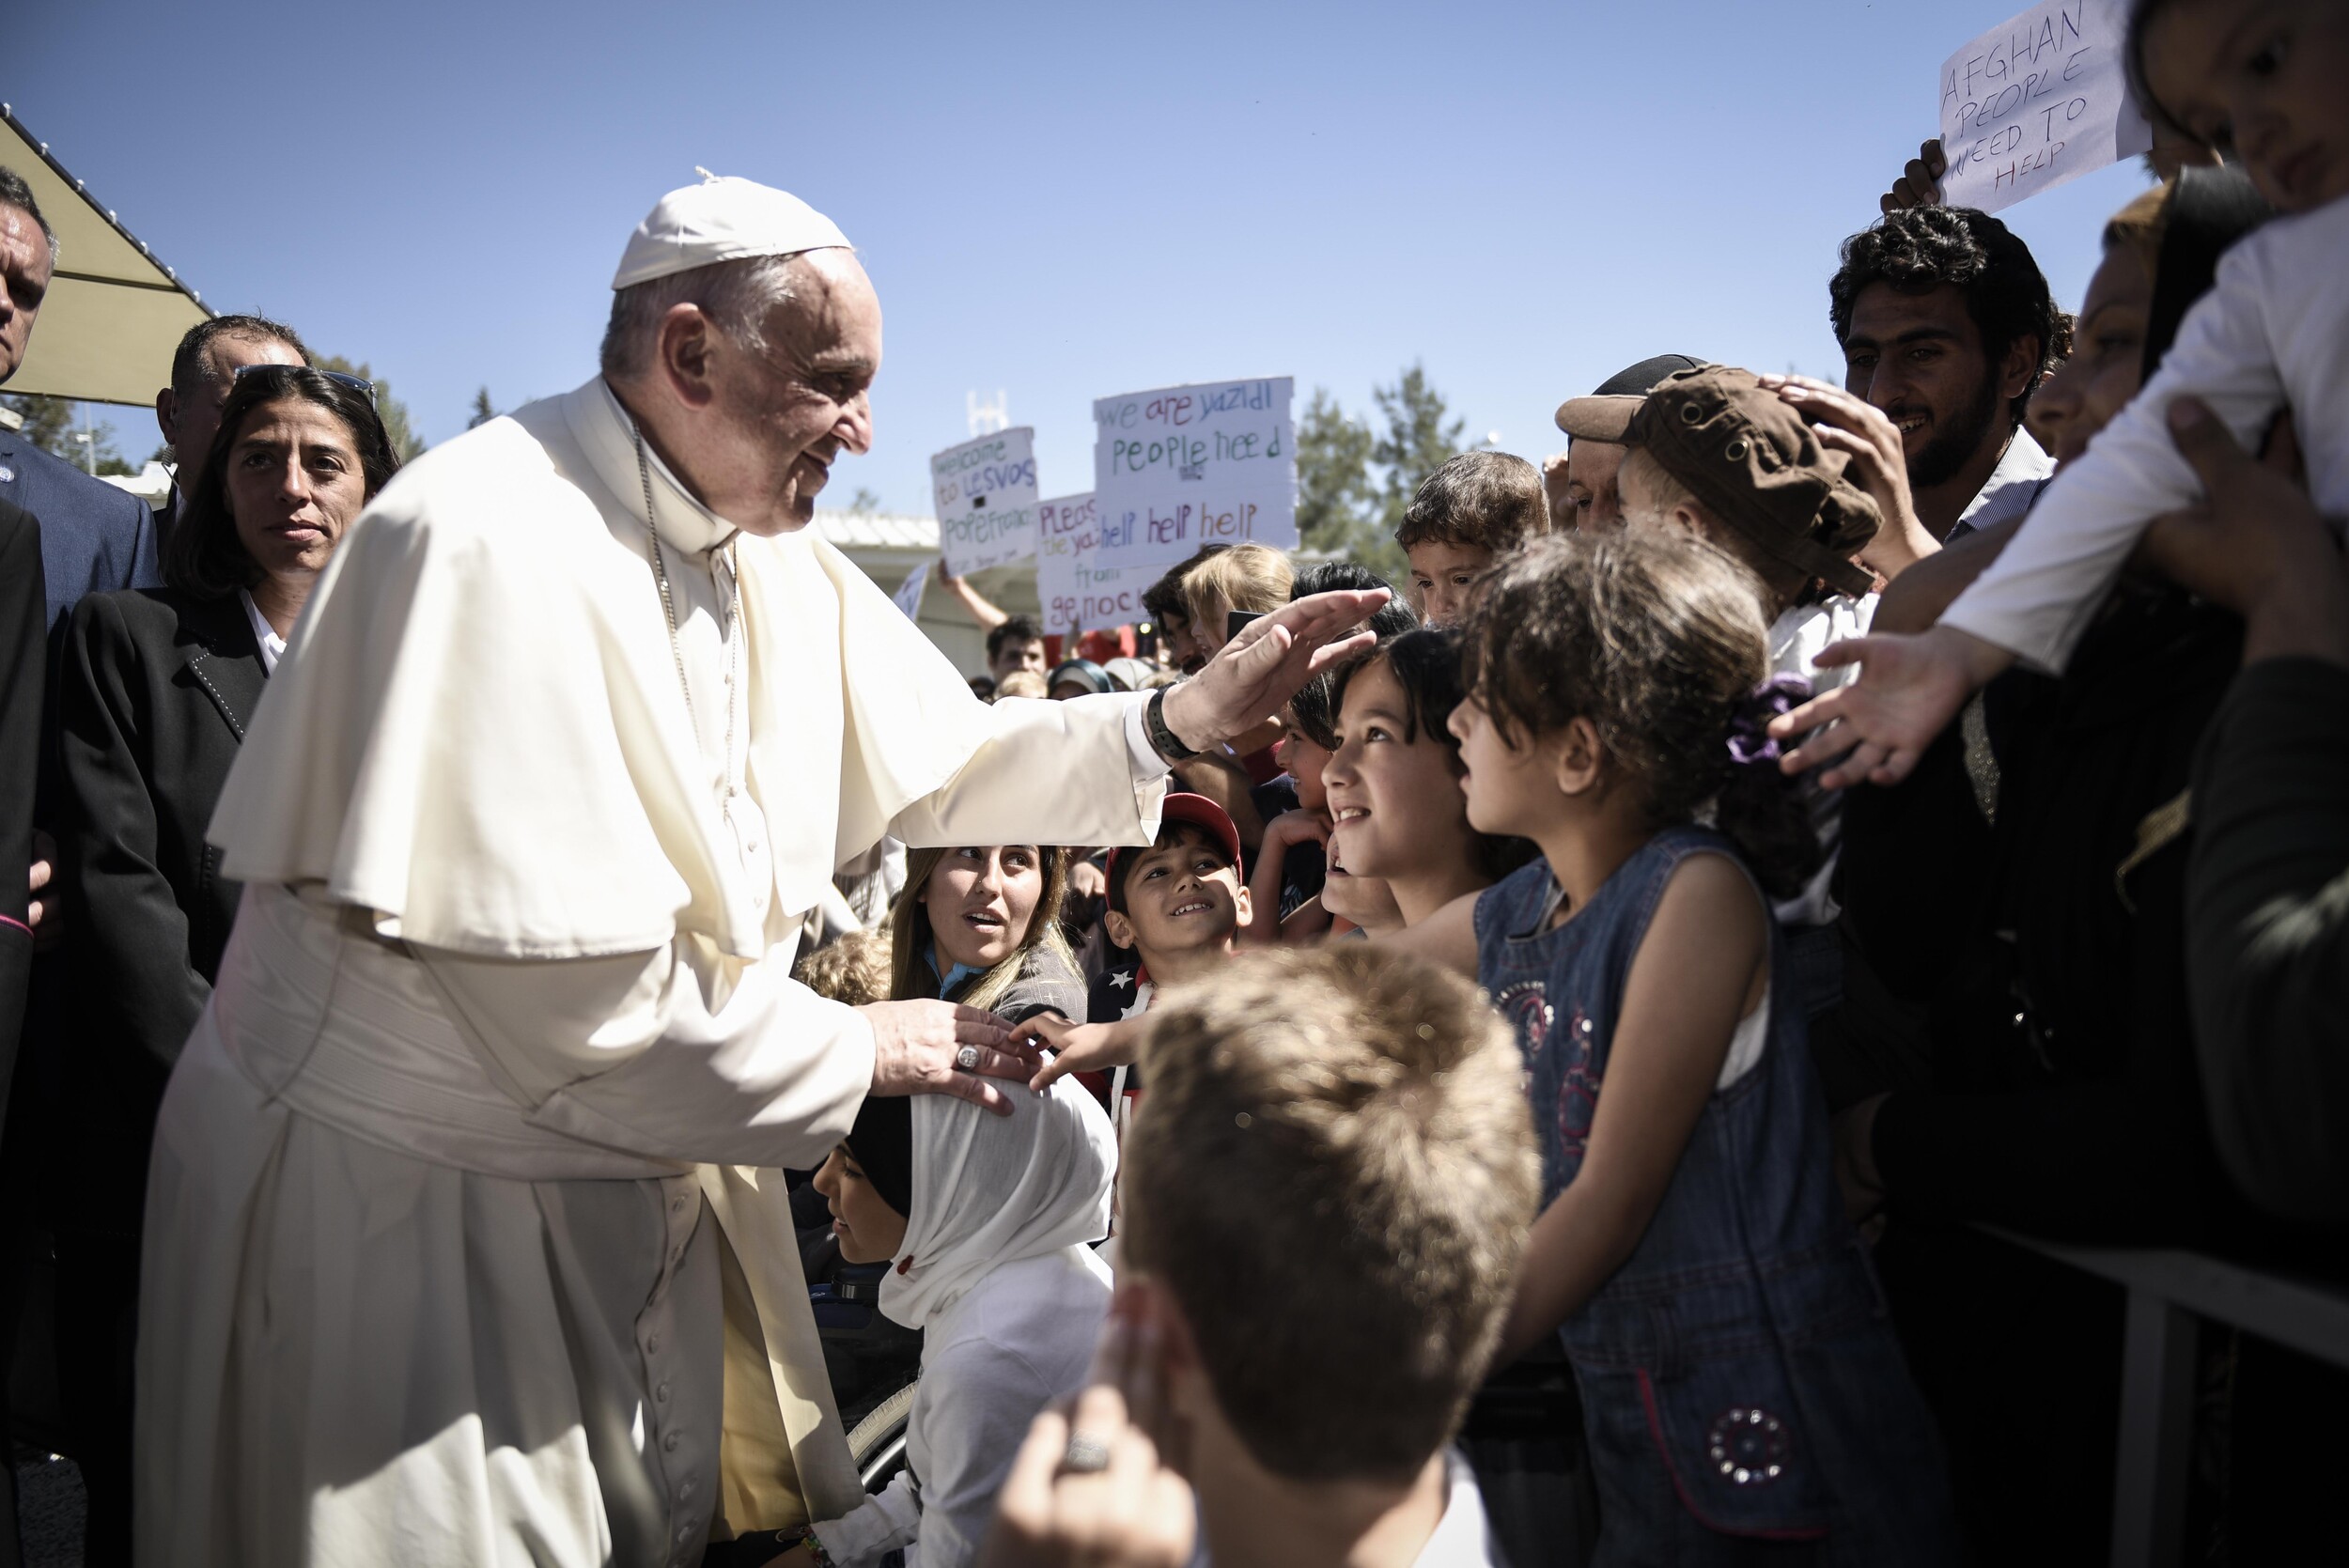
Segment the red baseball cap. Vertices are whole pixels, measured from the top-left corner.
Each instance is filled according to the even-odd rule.
[[[1163,798],[1161,812],[1161,833],[1168,823],[1186,822],[1206,830],[1236,867],[1242,860],[1239,836],[1230,815],[1211,799],[1195,793],[1173,792]],[[1120,859],[1129,850],[1137,850],[1148,846],[1126,846],[1112,848],[1107,862],[1106,877],[1112,900],[1117,896]]]

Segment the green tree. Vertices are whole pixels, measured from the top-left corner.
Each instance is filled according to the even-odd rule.
[[[393,449],[404,462],[422,455],[428,444],[412,428],[406,407],[392,396],[387,381],[375,376],[366,362],[354,363],[340,355],[328,355],[317,360],[318,367],[355,376],[373,383],[376,409]]]
[[[1392,577],[1403,565],[1401,554],[1378,530],[1377,517],[1377,491],[1369,470],[1376,439],[1368,425],[1347,415],[1326,389],[1316,388],[1297,426],[1298,523],[1301,544],[1308,549],[1338,552]]]
[[[489,389],[485,384],[478,389],[474,404],[473,411],[467,423],[467,429],[477,427],[499,416],[499,411],[493,406]]]
[[[1400,525],[1418,485],[1445,461],[1463,451],[1464,420],[1454,418],[1447,423],[1448,407],[1442,396],[1429,383],[1422,365],[1415,361],[1392,387],[1374,388],[1374,397],[1388,428],[1376,442],[1371,459],[1385,470],[1378,524],[1381,534],[1390,538]]]
[[[86,428],[70,399],[35,395],[0,395],[0,403],[23,420],[19,432],[29,443],[86,471],[93,460],[98,475],[132,475],[140,471],[124,458],[115,443],[115,430],[110,422],[100,421],[86,427],[93,439],[86,447],[80,438]]]
[[[847,510],[852,514],[870,515],[879,513],[880,506],[880,498],[873,491],[867,488],[860,486],[849,502]]]
[[[0,395],[0,403],[22,419],[19,434],[29,443],[43,451],[80,463],[79,444],[70,436],[76,423],[71,402],[63,398],[31,395]]]
[[[1464,420],[1450,416],[1446,401],[1429,381],[1423,365],[1414,361],[1391,386],[1373,387],[1373,396],[1385,430],[1347,415],[1325,389],[1316,389],[1297,426],[1298,516],[1300,543],[1307,549],[1339,552],[1400,584],[1408,566],[1393,536],[1419,484],[1439,466],[1463,450]]]

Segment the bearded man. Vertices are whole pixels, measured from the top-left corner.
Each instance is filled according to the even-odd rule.
[[[1998,219],[1976,210],[1936,206],[1897,210],[1843,242],[1841,267],[1829,282],[1830,320],[1845,360],[1844,391],[1886,414],[1900,432],[1913,511],[1925,533],[1945,543],[2020,518],[2053,474],[2054,462],[2022,424],[2031,395],[2062,355],[2064,333],[2043,273],[2024,242]],[[1858,424],[1817,410],[1846,429]]]
[[[1187,686],[1167,693],[984,706],[882,593],[805,527],[836,455],[867,450],[882,331],[878,299],[840,229],[792,196],[744,180],[713,179],[665,196],[626,247],[599,379],[455,439],[411,465],[354,525],[311,598],[223,797],[210,835],[246,893],[217,986],[169,1084],[150,1174],[139,1349],[137,1556],[144,1564],[692,1564],[708,1540],[843,1513],[860,1494],[826,1387],[777,1167],[812,1167],[847,1132],[864,1095],[941,1091],[995,1105],[1033,1051],[990,1015],[937,1001],[837,1006],[788,980],[798,930],[837,865],[879,842],[1146,844],[1155,833],[1167,761],[1244,730],[1360,639],[1346,634],[1384,596],[1330,594],[1267,617]]]

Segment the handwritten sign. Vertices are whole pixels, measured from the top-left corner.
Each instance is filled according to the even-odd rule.
[[[1098,513],[1094,494],[1087,493],[1042,501],[1037,507],[1036,546],[1038,597],[1048,629],[1078,630],[1124,625],[1145,618],[1140,598],[1159,574],[1154,567],[1123,568],[1100,564]]]
[[[893,600],[910,620],[919,621],[919,611],[930,567],[926,564],[914,568],[893,596]]]
[[[2151,147],[2151,128],[2130,96],[2123,63],[2127,0],[2047,0],[1985,33],[1952,54],[1940,70],[1939,137],[1950,165],[1940,183],[1948,205],[1994,211]]]
[[[1099,563],[1112,568],[1162,567],[1194,553],[1203,544],[1254,541],[1287,550],[1298,544],[1291,377],[1172,387],[1096,400],[1095,490],[1100,516]]]
[[[1022,559],[1034,554],[1035,510],[1039,496],[1031,427],[1005,429],[946,449],[930,458],[936,516],[940,523],[941,551],[949,574],[957,576]]]

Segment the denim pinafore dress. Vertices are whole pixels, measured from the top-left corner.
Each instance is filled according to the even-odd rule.
[[[1661,1203],[1630,1259],[1559,1331],[1579,1384],[1602,1521],[1596,1560],[1601,1565],[1807,1561],[1880,1565],[1954,1562],[1957,1553],[1937,1434],[1906,1369],[1863,1244],[1846,1218],[1833,1175],[1827,1108],[1808,1054],[1798,998],[1773,924],[1768,1035],[1758,1063],[1707,1101]],[[1691,854],[1736,855],[1727,838],[1685,826],[1662,831],[1619,867],[1585,908],[1552,928],[1556,890],[1546,861],[1537,861],[1486,891],[1475,908],[1480,983],[1517,1032],[1542,1147],[1545,1204],[1575,1180],[1584,1157],[1633,958],[1672,872]]]

